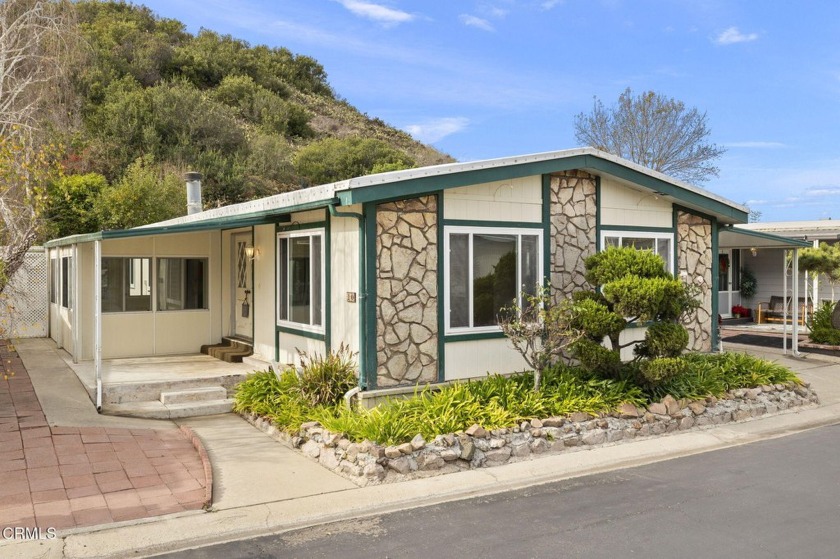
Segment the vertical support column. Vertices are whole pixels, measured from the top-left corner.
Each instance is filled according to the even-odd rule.
[[[94,336],[94,362],[96,385],[96,409],[101,412],[102,406],[102,348],[101,337],[102,333],[101,322],[101,295],[102,281],[101,277],[102,267],[101,255],[102,251],[101,244],[101,240],[96,240],[94,244]]]
[[[72,271],[73,291],[72,296],[73,304],[70,310],[73,314],[72,323],[72,359],[74,364],[78,363],[81,350],[80,337],[80,308],[81,304],[80,287],[80,269],[78,244],[72,244]]]
[[[798,340],[799,330],[798,326],[799,322],[799,306],[798,302],[799,298],[798,269],[798,249],[794,247],[792,256],[793,286],[792,315],[793,313],[792,332],[792,340],[791,347],[794,355],[798,355]]]

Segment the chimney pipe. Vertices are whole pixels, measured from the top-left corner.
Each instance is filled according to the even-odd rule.
[[[187,172],[185,175],[187,195],[187,209],[188,215],[203,212],[201,189],[201,181],[202,175],[197,172]]]

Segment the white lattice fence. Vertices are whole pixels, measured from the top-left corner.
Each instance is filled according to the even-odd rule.
[[[44,251],[41,247],[33,247],[26,255],[24,263],[0,298],[0,335],[7,337],[27,338],[36,337],[44,337],[48,335],[48,281],[47,266]]]

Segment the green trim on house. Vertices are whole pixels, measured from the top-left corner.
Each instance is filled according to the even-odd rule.
[[[276,224],[275,230],[277,233],[303,230],[321,228],[327,229],[328,220],[323,221],[302,223],[296,223],[289,225],[282,225],[279,223]]]
[[[595,253],[602,251],[601,242],[601,231],[602,227],[601,218],[601,204],[602,200],[601,189],[601,176],[595,176],[595,190],[596,224]]]
[[[550,289],[551,285],[551,273],[552,269],[551,262],[551,246],[550,242],[551,234],[551,179],[550,175],[542,175],[541,193],[542,199],[542,205],[541,212],[543,232],[543,284]],[[561,254],[558,250],[557,255]]]
[[[441,222],[444,227],[450,226],[471,227],[485,227],[502,228],[506,227],[513,228],[544,228],[543,223],[539,222],[500,221],[494,220],[459,220],[449,219]]]
[[[669,182],[592,154],[582,154],[552,159],[441,174],[433,174],[399,181],[399,198],[408,198],[429,194],[439,190],[484,183],[572,170],[584,170],[596,175],[600,172],[637,184],[671,197],[686,204],[692,204],[707,210],[727,217],[738,222],[747,222],[748,214],[721,201],[709,198],[698,192],[694,192]],[[337,192],[337,196],[343,205],[391,199],[396,181],[381,184],[354,188]]]
[[[377,240],[376,204],[372,202],[367,202],[362,205],[365,218],[365,243],[366,259],[365,268],[367,295],[365,302],[365,332],[360,334],[365,343],[367,358],[365,374],[367,381],[367,389],[371,390],[377,388],[377,380],[376,376],[378,364],[376,338],[377,266],[376,238]]]
[[[711,350],[714,351],[719,347],[719,340],[720,336],[718,320],[719,312],[719,283],[718,279],[719,269],[719,225],[716,219],[711,219],[712,237],[712,267],[711,320]]]
[[[812,242],[804,240],[791,238],[769,233],[748,229],[744,229],[723,225],[718,232],[730,232],[734,234],[749,236],[761,239],[776,241],[780,241],[788,245],[787,249],[798,248],[813,248]],[[740,248],[750,248],[748,247],[737,247]]]
[[[493,339],[502,339],[507,336],[502,332],[483,332],[477,333],[455,334],[451,334],[444,336],[445,343],[453,343],[471,341]]]
[[[437,379],[439,383],[445,381],[445,340],[443,334],[445,330],[445,315],[444,300],[445,278],[443,272],[445,259],[444,248],[444,224],[445,222],[443,218],[444,192],[442,191],[436,193],[437,207],[437,276],[436,280],[437,286],[437,327],[438,356]]]
[[[325,276],[324,280],[325,290],[323,296],[325,307],[324,311],[325,345],[325,350],[328,354],[331,350],[331,311],[332,307],[331,268],[331,222],[328,208],[324,208],[325,219],[324,222],[324,250],[326,262],[324,264]]]
[[[675,277],[679,276],[679,249],[678,226],[678,215],[679,211],[676,206],[672,206],[672,226],[675,234],[673,256],[673,268]]]
[[[650,232],[657,233],[673,233],[676,231],[675,227],[656,227],[634,226],[622,226],[600,225],[599,236],[604,231]]]
[[[278,346],[279,344],[279,333],[286,333],[303,337],[316,340],[325,341],[325,334],[316,332],[301,330],[291,327],[276,325],[276,331],[278,334]]]

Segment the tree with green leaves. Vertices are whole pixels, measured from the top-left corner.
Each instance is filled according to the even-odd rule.
[[[96,210],[97,200],[108,187],[108,183],[104,176],[96,173],[65,175],[55,180],[49,185],[46,212],[46,225],[49,237],[59,237],[94,232],[101,230],[100,217]]]
[[[707,142],[711,132],[708,126],[707,115],[694,108],[687,108],[684,103],[652,91],[647,91],[635,96],[628,87],[620,96],[616,105],[607,108],[596,96],[591,113],[579,113],[574,120],[575,137],[581,144],[591,146],[624,158],[649,168],[688,182],[698,184],[718,175],[719,169],[713,164],[725,151],[723,147]]]
[[[411,168],[416,163],[409,155],[380,140],[356,137],[348,138],[327,138],[315,142],[301,149],[296,155],[295,166],[297,174],[306,179],[310,185],[324,184],[375,173]]]
[[[807,248],[799,251],[799,269],[819,275],[821,275],[827,279],[831,287],[832,301],[836,301],[835,294],[835,287],[840,281],[840,245],[821,242],[817,248]]]
[[[101,226],[105,229],[125,229],[178,217],[186,214],[186,192],[180,173],[169,171],[155,163],[151,156],[138,158],[128,169],[123,177],[114,184],[103,189],[96,201],[94,211]]]

